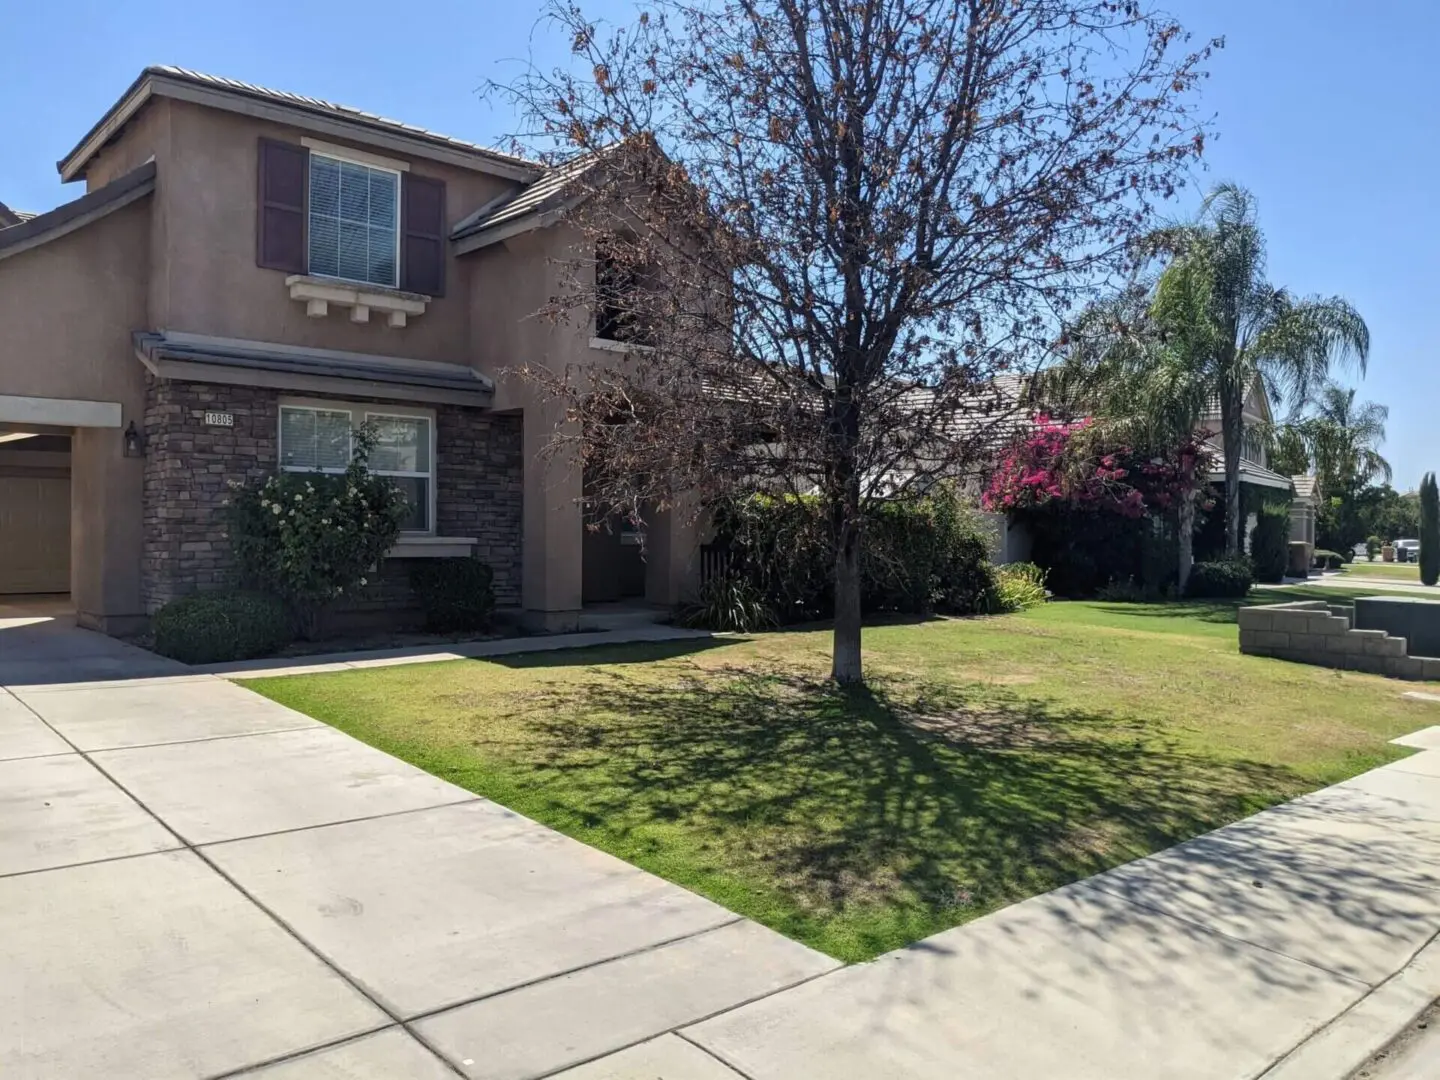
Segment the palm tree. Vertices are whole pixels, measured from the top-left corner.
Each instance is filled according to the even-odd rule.
[[[1387,483],[1393,478],[1393,469],[1378,450],[1385,441],[1389,407],[1372,402],[1355,403],[1356,390],[1329,383],[1322,389],[1314,414],[1299,425],[1324,489],[1338,492],[1350,490],[1378,480]]]
[[[1262,380],[1273,399],[1303,400],[1330,375],[1331,367],[1353,365],[1363,374],[1369,350],[1369,331],[1359,313],[1343,298],[1299,298],[1265,281],[1265,238],[1258,224],[1254,197],[1242,187],[1227,183],[1209,193],[1194,224],[1162,230],[1150,239],[1151,252],[1171,255],[1170,265],[1160,279],[1156,306],[1187,319],[1198,316],[1205,324],[1188,329],[1188,337],[1208,348],[1203,378],[1212,389],[1220,407],[1226,489],[1226,551],[1233,556],[1241,551],[1240,467],[1243,438],[1242,405],[1257,379]],[[1186,302],[1171,306],[1163,293],[1182,284],[1191,296]],[[1197,309],[1192,299],[1204,296],[1204,309]]]
[[[1208,373],[1208,358],[1216,350],[1209,320],[1209,278],[1193,264],[1176,262],[1152,285],[1138,281],[1116,298],[1088,308],[1067,335],[1068,347],[1065,361],[1041,375],[1036,388],[1041,399],[1056,402],[1068,410],[1090,416],[1094,422],[1088,432],[1100,442],[1169,449],[1192,443],[1213,390]],[[1205,478],[1200,454],[1184,456],[1180,462],[1182,492],[1177,508],[1179,588],[1183,593],[1192,568],[1196,502]]]

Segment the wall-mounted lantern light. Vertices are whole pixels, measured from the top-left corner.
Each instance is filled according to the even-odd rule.
[[[140,458],[145,456],[145,440],[143,435],[137,431],[133,419],[123,434],[124,446],[124,456],[128,458]]]

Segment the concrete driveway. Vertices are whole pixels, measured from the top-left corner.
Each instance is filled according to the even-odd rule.
[[[185,673],[185,666],[105,635],[77,628],[68,599],[61,597],[40,598],[0,596],[0,686],[115,679]]]
[[[524,1078],[553,1074],[830,971],[835,962],[682,889],[503,809],[218,677],[183,675],[60,683],[64,669],[109,678],[121,673],[128,651],[63,626],[0,629],[8,687],[0,699],[0,1076],[20,1078],[217,1078],[243,1072],[272,1080],[307,1078]]]

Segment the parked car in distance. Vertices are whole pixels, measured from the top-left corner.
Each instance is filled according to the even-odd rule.
[[[1398,562],[1418,562],[1418,555],[1420,543],[1417,539],[1402,539],[1395,542],[1396,558]]]

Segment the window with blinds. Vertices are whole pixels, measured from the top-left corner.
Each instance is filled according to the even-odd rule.
[[[426,415],[377,413],[343,403],[331,408],[306,405],[282,405],[280,411],[280,465],[284,471],[342,473],[349,464],[354,451],[353,430],[365,423],[376,436],[367,465],[372,473],[390,477],[406,495],[410,513],[401,526],[404,532],[428,533],[433,531],[435,482],[433,444],[433,418]]]
[[[293,471],[343,472],[350,462],[352,451],[352,432],[351,413],[347,410],[327,410],[284,406],[280,414],[280,461],[283,469]]]
[[[432,480],[430,421],[425,417],[367,414],[366,421],[375,433],[376,442],[370,454],[369,467],[373,473],[390,477],[406,494],[411,514],[402,526],[405,531],[429,532]]]
[[[310,274],[391,287],[398,286],[399,205],[400,173],[312,152],[309,156],[308,265]]]

